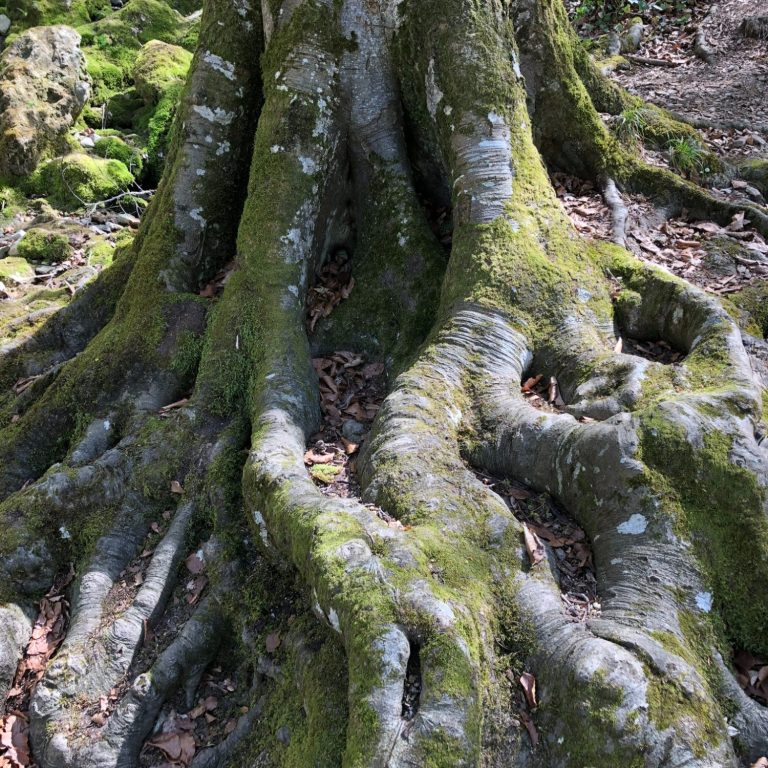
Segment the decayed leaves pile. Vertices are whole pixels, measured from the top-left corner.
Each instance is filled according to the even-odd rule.
[[[565,403],[561,396],[557,380],[554,376],[546,377],[541,373],[531,377],[526,378],[521,385],[521,392],[525,400],[531,405],[541,410],[557,413],[561,412]]]
[[[336,306],[343,300],[349,297],[354,286],[354,279],[351,274],[351,260],[349,254],[344,249],[338,249],[329,258],[322,267],[316,285],[309,290],[307,297],[307,320],[309,331],[313,332],[318,321],[322,318],[328,317]]]
[[[768,661],[761,660],[744,651],[737,651],[733,657],[733,663],[736,670],[736,678],[740,685],[747,694],[764,705],[768,705]]]
[[[327,357],[313,359],[313,365],[318,376],[321,405],[324,421],[324,428],[310,439],[311,445],[304,458],[312,476],[330,496],[349,496],[349,474],[354,472],[354,456],[365,437],[379,409],[385,393],[383,363],[366,361],[363,356],[347,351],[338,351]]]
[[[74,577],[74,570],[70,569],[68,573],[57,580],[40,602],[40,610],[27,646],[17,668],[12,687],[8,693],[0,723],[0,768],[33,767],[33,763],[30,754],[28,736],[28,719],[26,713],[34,688],[43,675],[47,664],[65,637],[69,616],[69,604],[65,597],[65,590]]]

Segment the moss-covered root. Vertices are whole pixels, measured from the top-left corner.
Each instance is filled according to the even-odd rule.
[[[295,422],[296,412],[272,410],[257,422],[251,455],[245,471],[246,503],[265,544],[288,556],[311,591],[316,613],[341,635],[348,659],[350,717],[344,766],[405,766],[429,764],[439,753],[442,766],[471,765],[478,753],[478,673],[477,636],[457,590],[440,589],[431,577],[427,557],[422,547],[428,538],[413,540],[405,530],[391,527],[358,502],[325,498],[312,482],[304,466],[305,434]],[[404,689],[409,658],[414,653],[419,653],[423,686],[416,717],[409,723],[402,718]],[[430,544],[447,552],[448,544],[438,532]],[[450,753],[440,750],[450,744]]]
[[[140,550],[149,522],[136,510],[122,509],[115,529],[96,543],[96,553],[77,583],[72,608],[72,618],[67,636],[56,657],[35,689],[30,706],[30,724],[33,748],[42,766],[80,766],[90,762],[71,735],[77,733],[81,717],[81,708],[74,709],[67,704],[85,697],[93,703],[120,684],[133,662],[144,639],[146,627],[154,625],[162,612],[183,555],[186,530],[193,512],[193,504],[186,504],[177,511],[167,531],[155,549],[143,582],[132,603],[116,620],[106,622],[103,614],[108,594],[123,571]],[[111,745],[118,754],[123,746],[115,742]]]
[[[527,363],[517,334],[501,321],[480,326],[474,344],[484,349],[485,383],[477,389],[483,424],[495,425],[473,452],[473,460],[492,471],[507,474],[552,493],[573,513],[592,539],[603,609],[601,619],[587,622],[593,634],[630,651],[594,641],[571,628],[554,633],[559,607],[553,598],[540,645],[546,659],[543,669],[560,669],[558,680],[542,679],[542,724],[568,721],[568,715],[555,703],[565,695],[561,681],[586,686],[586,705],[626,750],[642,744],[651,754],[671,748],[697,765],[730,765],[735,760],[723,717],[734,705],[722,706],[720,675],[713,673],[713,645],[716,632],[723,630],[734,644],[765,653],[764,627],[768,606],[756,596],[767,575],[761,565],[768,538],[764,480],[768,459],[757,447],[753,431],[759,412],[759,395],[735,326],[711,299],[664,274],[638,267],[634,277],[625,271],[625,280],[649,299],[619,319],[628,332],[644,338],[668,338],[688,352],[675,384],[644,375],[639,383],[645,391],[635,414],[621,414],[601,423],[579,424],[567,415],[542,414],[511,393]],[[541,580],[525,583],[520,592],[539,629],[547,601]],[[564,736],[564,748],[549,743],[553,753],[594,760],[598,754]],[[635,681],[625,687],[604,681],[618,653],[625,680]],[[761,746],[745,742],[741,736],[738,748],[753,752]],[[747,572],[741,565],[745,557],[756,565]],[[617,713],[605,713],[612,696]],[[569,651],[568,633],[579,648]]]

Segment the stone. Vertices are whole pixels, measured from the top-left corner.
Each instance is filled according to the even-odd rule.
[[[11,21],[9,17],[4,14],[0,14],[0,35],[5,35],[9,30],[11,25]]]
[[[291,740],[290,731],[287,726],[280,726],[276,732],[276,740],[285,746],[287,746],[290,744]]]
[[[0,58],[0,174],[10,176],[22,176],[30,174],[34,170],[45,153],[59,148],[84,106],[90,93],[88,76],[85,70],[85,59],[80,46],[80,35],[72,28],[60,25],[28,29],[11,43]]]
[[[183,84],[193,56],[183,48],[157,40],[152,40],[145,44],[138,53],[133,72],[134,85],[136,90],[147,105],[154,105],[158,103],[172,86]]]
[[[362,424],[352,419],[351,419],[344,422],[342,426],[342,433],[345,438],[350,441],[359,443],[365,434],[367,428]]]

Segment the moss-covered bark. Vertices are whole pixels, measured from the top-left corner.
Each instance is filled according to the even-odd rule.
[[[764,653],[767,456],[758,443],[763,398],[736,326],[715,300],[613,247],[582,241],[558,204],[542,159],[561,162],[597,180],[660,180],[628,157],[594,110],[598,98],[624,103],[616,90],[595,96],[599,75],[576,46],[560,3],[432,2],[266,2],[263,7],[209,0],[163,183],[130,255],[119,258],[87,296],[104,296],[104,309],[62,359],[52,352],[69,319],[61,317],[38,338],[46,359],[57,366],[26,399],[8,400],[2,440],[5,597],[23,607],[73,555],[78,565],[71,635],[33,698],[33,747],[42,766],[135,765],[142,740],[176,685],[193,689],[231,618],[233,656],[246,670],[258,655],[251,706],[230,737],[198,764],[395,766],[730,766],[766,751],[768,716],[745,702],[721,658],[734,646]],[[362,499],[323,496],[304,465],[305,446],[321,420],[311,354],[342,345],[385,362],[391,376],[388,396],[358,462]],[[488,471],[550,494],[575,518],[592,543],[602,614],[576,623],[565,614],[554,569],[527,561],[520,524],[507,503],[472,470]],[[96,745],[79,741],[71,704],[84,687],[108,693],[143,643],[141,620],[160,617],[192,531],[204,537],[212,589],[173,642],[131,680]],[[152,558],[153,584],[138,592],[123,615],[102,628],[106,597],[121,570],[136,553],[172,489],[182,499]],[[325,259],[339,246],[350,251],[356,283],[351,297],[310,335],[304,303]],[[559,413],[538,411],[519,395],[520,380],[532,371],[556,375],[566,404]],[[617,336],[666,340],[687,355],[674,368],[615,352]],[[421,203],[450,205],[454,222],[448,260]],[[1,653],[16,654],[20,629],[17,609],[0,612]],[[516,680],[526,670],[537,678],[540,705],[523,716]],[[234,268],[215,301],[197,296],[199,287],[230,259]],[[34,342],[7,357],[4,381],[34,366]],[[658,187],[710,205],[704,192],[670,174]],[[263,657],[265,626],[280,621],[283,646],[274,661]],[[414,674],[421,685],[413,718],[404,717],[403,692]],[[100,649],[99,662],[77,679],[87,642]],[[532,716],[541,743],[533,750],[520,718]],[[190,401],[160,418],[149,413],[188,394]],[[283,616],[287,583],[304,592]],[[251,166],[245,196],[240,181]]]

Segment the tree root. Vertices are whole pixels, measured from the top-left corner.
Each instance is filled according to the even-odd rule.
[[[535,132],[543,147],[556,144],[547,118],[546,81],[537,39],[517,58],[513,37],[524,28],[522,14],[552,12],[548,34],[556,36],[560,3],[527,5],[513,21],[495,4],[424,0],[364,10],[354,3],[265,6],[264,105],[254,142],[251,177],[237,237],[238,260],[211,313],[192,295],[231,245],[233,231],[223,213],[219,240],[191,212],[203,125],[188,113],[179,165],[165,181],[144,226],[136,265],[111,323],[52,380],[19,421],[18,434],[6,429],[3,521],[14,538],[2,565],[17,601],[46,581],[60,541],[37,535],[44,527],[86,528],[73,509],[117,509],[112,527],[101,526],[92,557],[75,584],[71,630],[33,697],[31,730],[35,754],[42,767],[129,768],[170,695],[180,690],[189,703],[225,627],[224,596],[240,584],[230,542],[243,538],[233,516],[244,505],[258,540],[284,573],[296,571],[318,618],[338,634],[346,656],[349,713],[342,764],[351,767],[636,765],[718,767],[757,757],[766,745],[764,710],[740,691],[718,652],[730,645],[765,653],[766,450],[757,443],[763,393],[737,328],[715,299],[631,258],[620,247],[581,242],[558,203],[534,143],[517,63],[526,77]],[[308,474],[303,458],[320,416],[310,351],[343,337],[384,358],[397,376],[358,461],[363,500],[323,496]],[[541,558],[526,555],[526,529],[505,500],[477,478],[473,467],[548,493],[572,515],[590,542],[602,611],[576,622],[564,609],[553,553],[541,542]],[[625,162],[607,136],[576,73],[576,60],[545,40],[561,69],[559,100],[587,121],[561,155],[599,179],[649,186],[700,215],[714,215],[708,196],[680,179]],[[147,630],[163,612],[193,518],[213,511],[212,570],[214,585],[174,640],[140,671],[136,659]],[[336,331],[332,317],[307,338],[306,295],[329,252],[349,248],[362,296],[388,275],[384,299],[398,316],[381,339],[370,337],[391,308],[378,308],[365,326],[366,300],[350,300],[336,310],[359,329]],[[134,370],[119,373],[105,393],[77,365],[100,360],[119,329],[158,301],[165,322]],[[152,519],[167,503],[172,480],[184,496],[138,591],[115,619],[108,610],[111,587],[140,547]],[[414,192],[428,181],[437,200],[452,194],[454,226],[447,268]],[[520,393],[521,379],[538,370],[556,376],[564,402],[560,412],[536,410]],[[260,700],[218,747],[200,753],[193,765],[231,764],[263,706]],[[212,68],[224,99],[236,92],[214,47],[200,47],[191,92],[213,90],[199,79]],[[618,351],[621,337],[666,342],[684,357],[669,366]],[[244,26],[228,3],[209,0],[205,12],[225,14],[225,33],[209,15],[202,25],[211,45]],[[80,701],[118,688],[117,706],[97,732]],[[24,621],[4,608],[0,652],[17,654]],[[195,336],[206,323],[205,339],[184,373],[172,364],[188,330]],[[79,430],[60,397],[82,385],[94,402],[81,410]],[[64,442],[41,457],[31,455],[43,435],[61,425]],[[538,706],[514,694],[523,671],[537,680]],[[139,265],[164,287],[136,299]],[[149,413],[190,393],[189,402],[163,422]],[[214,143],[234,140],[233,120],[213,121]],[[177,221],[180,247],[165,248],[163,220]],[[242,34],[237,62],[252,59],[253,36]],[[236,486],[246,432],[251,440],[238,497]],[[612,185],[617,234],[623,229],[621,200]],[[251,645],[256,630],[248,626],[241,643]],[[279,662],[258,667],[279,676]],[[119,401],[140,394],[138,407]],[[249,142],[238,137],[238,158]]]

